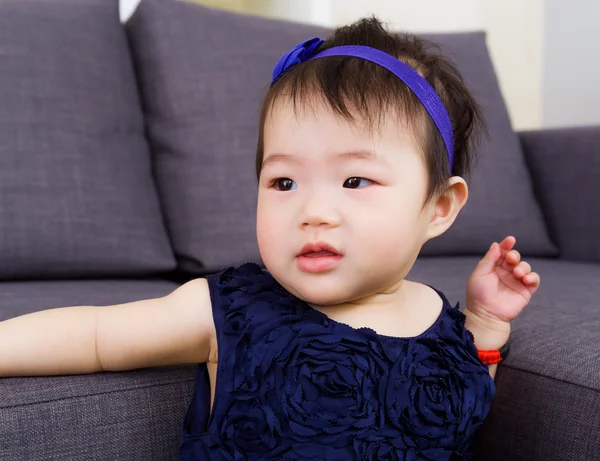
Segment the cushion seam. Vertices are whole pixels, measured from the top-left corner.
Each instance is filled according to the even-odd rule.
[[[0,410],[23,407],[40,404],[71,400],[85,398],[100,395],[104,395],[125,392],[134,390],[168,386],[174,384],[186,383],[195,381],[195,377],[190,379],[173,381],[167,383],[146,385],[115,390],[77,395],[37,401],[28,403],[21,403],[12,405],[0,406]]]
[[[518,371],[538,376],[558,382],[569,384],[575,386],[593,391],[600,394],[600,389],[595,388],[585,385],[573,382],[565,379],[561,379],[543,374],[541,373],[528,370],[510,365],[503,364],[501,368],[509,368]]]

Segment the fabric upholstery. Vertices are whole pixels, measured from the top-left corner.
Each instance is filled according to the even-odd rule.
[[[477,447],[475,461],[548,461],[597,460],[600,447],[600,393],[597,387],[591,388],[532,373],[527,370],[505,366],[500,366],[495,381],[500,392],[493,403],[490,413],[481,431]],[[560,355],[555,358],[560,361]]]
[[[0,293],[0,321],[17,316],[52,308],[79,305],[90,305],[101,306],[128,302],[164,296],[175,290],[179,285],[170,281],[158,279],[99,279],[95,280],[65,280],[43,281],[24,281],[2,282]]]
[[[600,262],[600,127],[594,126],[523,132],[520,136],[527,163],[532,173],[534,187],[546,219],[551,236],[559,248],[561,258],[570,260]]]
[[[53,460],[70,461],[90,460],[97,461],[117,460],[140,461],[175,461],[179,459],[179,439],[181,425],[192,394],[196,372],[194,364],[177,367],[164,367],[126,372],[68,376],[8,378],[0,380],[0,459],[12,460],[43,461]]]
[[[91,276],[145,275],[171,270],[175,262],[164,226],[154,183],[147,141],[144,136],[144,122],[125,34],[119,21],[117,0],[92,0],[30,1],[7,0],[0,2],[0,223],[0,279],[34,279]]]

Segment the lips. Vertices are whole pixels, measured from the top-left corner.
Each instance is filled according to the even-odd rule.
[[[334,247],[326,243],[322,242],[315,242],[304,245],[297,256],[313,257],[330,256],[341,256],[340,252]]]
[[[327,256],[337,256],[337,254],[329,251],[313,251],[300,255],[302,256],[315,258]]]
[[[301,249],[296,259],[298,267],[301,271],[309,273],[318,273],[333,270],[339,263],[343,256],[339,250],[329,244],[322,242],[314,242],[306,245]]]

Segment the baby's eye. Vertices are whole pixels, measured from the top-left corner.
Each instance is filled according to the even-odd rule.
[[[294,189],[297,187],[296,182],[288,178],[278,178],[274,180],[272,184],[275,189],[281,191],[289,191]]]
[[[365,187],[373,183],[374,182],[370,180],[365,178],[357,177],[353,177],[349,178],[344,182],[343,187],[347,188],[356,189]]]

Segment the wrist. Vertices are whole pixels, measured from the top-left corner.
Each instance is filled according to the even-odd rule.
[[[475,313],[467,308],[464,313],[466,318],[465,327],[473,334],[475,346],[480,350],[499,350],[506,344],[510,336],[511,326],[509,322],[502,321],[496,318],[483,314]]]

